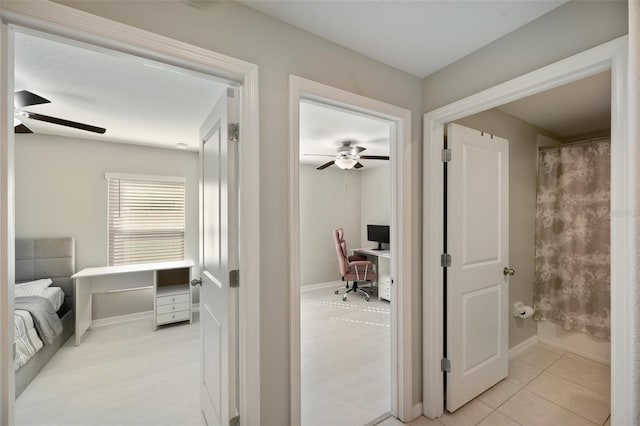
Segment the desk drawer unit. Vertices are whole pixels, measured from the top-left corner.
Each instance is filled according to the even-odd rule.
[[[190,316],[190,313],[187,309],[186,311],[174,312],[163,314],[157,314],[156,320],[158,325],[166,324],[176,322],[189,320]]]
[[[391,278],[388,276],[382,276],[379,281],[378,286],[378,298],[386,300],[391,302]]]
[[[178,303],[162,305],[158,304],[157,309],[157,311],[156,311],[158,315],[163,314],[165,314],[173,312],[188,311],[189,309],[189,303],[188,301],[186,302]]]
[[[159,297],[157,297],[157,304],[158,306],[187,302],[189,301],[189,295],[190,294],[187,293],[183,294],[179,294],[167,296]]]
[[[161,325],[186,321],[192,322],[191,289],[190,281],[191,277],[190,268],[176,268],[157,271],[154,277],[155,296],[154,311],[154,329]]]
[[[191,320],[190,293],[175,293],[173,294],[158,296],[156,298],[155,314],[156,318],[155,329],[159,325],[182,321]]]

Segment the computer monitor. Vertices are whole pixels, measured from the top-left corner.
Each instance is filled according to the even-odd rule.
[[[368,241],[377,242],[378,246],[376,250],[383,250],[382,244],[390,244],[390,227],[387,225],[367,225],[367,237]]]

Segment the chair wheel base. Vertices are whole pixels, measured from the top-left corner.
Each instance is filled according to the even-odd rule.
[[[334,294],[339,294],[339,290],[335,290]]]
[[[347,297],[345,295],[342,299],[343,301],[347,301]]]

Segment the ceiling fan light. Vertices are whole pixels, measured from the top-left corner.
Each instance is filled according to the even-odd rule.
[[[347,158],[341,158],[335,160],[335,165],[341,169],[345,170],[353,168],[357,163],[357,161],[353,159]]]

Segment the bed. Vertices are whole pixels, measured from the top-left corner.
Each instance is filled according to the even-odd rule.
[[[35,332],[32,316],[27,311],[15,310],[16,345],[21,347],[16,355],[16,384],[16,397],[20,395],[27,386],[59,349],[74,334],[74,289],[72,276],[75,272],[75,242],[73,238],[37,238],[35,239],[15,239],[15,278],[16,284],[45,279],[51,279],[52,284],[41,296],[48,298],[57,309],[56,313],[62,324],[62,332],[46,346]]]

